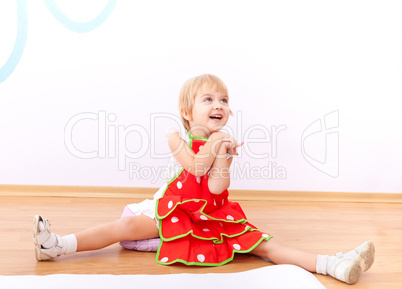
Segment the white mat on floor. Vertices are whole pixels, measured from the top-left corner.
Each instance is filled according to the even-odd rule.
[[[251,288],[300,289],[325,289],[325,287],[316,279],[314,275],[298,267],[290,265],[275,265],[238,273],[224,273],[190,274],[150,275],[91,275],[69,274],[61,274],[41,276],[0,276],[0,280],[1,288],[26,289],[40,289],[55,288],[59,289],[84,288],[108,289],[157,288],[193,289],[238,288],[244,289]]]

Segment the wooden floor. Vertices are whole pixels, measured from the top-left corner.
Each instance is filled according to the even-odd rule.
[[[238,255],[232,263],[219,267],[189,267],[182,265],[165,266],[155,263],[155,253],[136,252],[124,250],[117,244],[96,252],[85,252],[59,258],[55,261],[37,262],[34,256],[34,247],[32,241],[32,219],[34,214],[42,214],[51,220],[53,231],[61,235],[72,233],[99,224],[119,218],[125,204],[141,201],[136,199],[45,197],[4,197],[0,198],[0,275],[26,275],[69,274],[159,274],[182,273],[219,273],[238,272],[273,265],[252,255]],[[326,276],[315,275],[328,288],[374,288],[389,289],[402,288],[402,204],[392,203],[298,202],[262,201],[242,201],[242,206],[251,223],[274,236],[285,244],[313,252],[324,254],[333,254],[339,251],[349,251],[367,239],[373,240],[376,246],[376,260],[372,268],[361,276],[360,280],[352,287]]]

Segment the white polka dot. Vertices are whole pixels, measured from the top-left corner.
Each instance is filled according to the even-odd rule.
[[[182,184],[179,180],[177,183],[177,188],[180,189],[182,188]]]
[[[211,231],[207,228],[204,228],[203,230],[204,232],[208,232]]]
[[[229,215],[227,215],[226,219],[233,221],[234,221],[234,220],[233,216]]]
[[[160,261],[164,263],[165,263],[169,260],[168,257],[165,257],[160,260]]]
[[[171,220],[172,223],[176,223],[180,220],[176,217],[172,217]]]
[[[267,234],[262,234],[262,237],[266,238],[270,236]]]
[[[217,206],[216,200],[214,198],[214,206]]]
[[[197,183],[200,183],[201,182],[201,178],[198,176],[196,179]]]
[[[200,219],[204,220],[208,220],[208,218],[204,215],[202,215],[201,214]]]
[[[168,207],[170,210],[173,206],[173,201],[169,201],[168,206]]]
[[[199,254],[198,256],[197,254],[197,258],[199,262],[204,262],[205,260],[205,256],[203,254]]]
[[[234,244],[233,247],[235,250],[240,250],[241,248],[242,247],[238,244]]]
[[[200,151],[203,147],[203,145],[200,145],[199,148]]]

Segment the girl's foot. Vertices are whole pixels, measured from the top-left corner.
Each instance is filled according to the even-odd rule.
[[[355,284],[359,278],[362,272],[366,271],[371,267],[374,262],[375,254],[375,250],[374,245],[372,241],[367,241],[362,244],[353,250],[345,254],[341,253],[337,253],[336,256],[328,256],[318,255],[317,262],[317,273],[331,276],[341,281],[345,282],[349,284]]]
[[[48,220],[39,215],[35,215],[33,222],[33,239],[35,246],[35,256],[38,261],[49,260],[58,257],[62,248],[61,243],[62,245],[61,237],[51,232],[51,226]]]
[[[63,254],[68,254],[75,253],[77,249],[77,240],[74,234],[72,234],[62,237],[58,235],[51,232],[51,226],[48,220],[39,215],[35,215],[33,222],[33,239],[35,246],[35,254],[38,261],[48,260],[53,259]]]

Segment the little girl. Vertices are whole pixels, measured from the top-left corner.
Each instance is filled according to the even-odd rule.
[[[339,253],[335,256],[319,255],[298,250],[281,244],[269,234],[260,231],[248,221],[239,204],[228,200],[228,189],[230,182],[229,168],[240,144],[232,136],[220,131],[226,124],[231,113],[229,106],[229,98],[226,86],[218,77],[211,75],[202,75],[189,79],[180,90],[179,109],[183,124],[187,132],[184,136],[175,131],[169,135],[168,144],[173,156],[170,165],[172,173],[171,180],[155,193],[154,199],[126,206],[122,219],[62,237],[51,232],[50,224],[47,219],[38,215],[34,217],[33,233],[37,260],[41,261],[55,258],[63,254],[99,249],[120,241],[124,247],[138,249],[151,243],[157,246],[156,262],[167,265],[179,262],[188,265],[215,266],[226,264],[232,260],[235,253],[249,253],[266,258],[277,264],[291,264],[299,266],[309,271],[331,276],[349,284],[354,284],[363,272],[369,269],[374,261],[374,244],[369,240],[346,254]]]

